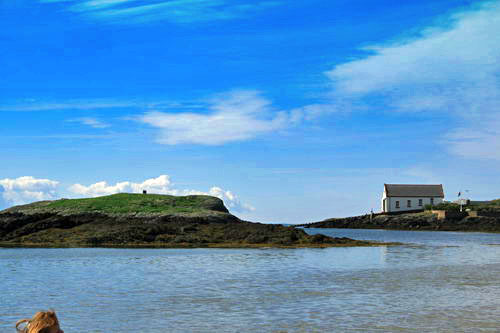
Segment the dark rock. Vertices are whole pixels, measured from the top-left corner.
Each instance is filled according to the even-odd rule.
[[[398,215],[376,215],[371,222],[365,215],[361,216],[353,217],[329,219],[323,221],[310,223],[302,226],[309,228],[341,228],[364,229],[384,229],[407,230],[429,230],[452,231],[494,232],[500,232],[500,217],[481,216],[475,217],[468,217],[463,214],[454,216],[453,218],[438,220],[434,214],[426,213],[409,213]]]
[[[371,245],[350,240],[337,239],[322,235],[310,236],[302,230],[284,226],[245,222],[230,214],[218,212],[212,215],[195,216],[183,215],[147,216],[114,216],[97,213],[84,213],[72,215],[62,215],[57,213],[31,214],[25,214],[19,213],[0,213],[0,244],[4,246],[20,246],[24,245],[37,246],[148,246],[175,247],[232,246],[236,247],[257,246],[284,246],[295,247],[349,245]]]

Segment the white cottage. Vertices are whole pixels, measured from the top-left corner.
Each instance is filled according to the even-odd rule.
[[[384,190],[382,200],[382,212],[389,213],[389,212],[412,211],[424,209],[424,206],[429,204],[436,205],[443,202],[444,198],[444,193],[442,185],[421,185],[399,184],[384,184]]]

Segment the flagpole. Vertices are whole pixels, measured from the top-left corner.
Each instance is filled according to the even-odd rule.
[[[462,199],[461,201],[460,196],[462,191],[460,190],[457,197],[458,197],[458,199],[460,206],[460,211],[461,213],[463,209],[462,204]]]

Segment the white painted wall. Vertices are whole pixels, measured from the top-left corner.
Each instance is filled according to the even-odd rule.
[[[385,190],[384,192],[381,204],[381,210],[384,212],[392,212],[407,211],[414,210],[423,209],[426,205],[431,204],[431,197],[386,197]],[[433,204],[436,205],[443,202],[443,198],[434,198]],[[411,208],[407,204],[408,200],[412,201],[411,202]],[[422,206],[419,206],[419,199],[422,199]],[[387,204],[387,209],[384,209],[384,200]],[[399,208],[395,207],[399,200]]]

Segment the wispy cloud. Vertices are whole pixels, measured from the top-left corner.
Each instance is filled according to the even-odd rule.
[[[284,128],[288,117],[282,112],[274,112],[270,101],[264,98],[257,91],[234,91],[214,98],[207,106],[208,113],[194,113],[190,112],[178,113],[149,112],[138,118],[139,121],[160,129],[157,141],[158,143],[172,145],[184,143],[189,143],[209,145],[219,145],[229,142],[240,141],[252,138],[260,134],[267,133]]]
[[[98,100],[72,100],[53,102],[34,100],[27,100],[29,101],[14,102],[9,104],[5,103],[0,107],[0,111],[40,111],[63,110],[88,110],[99,109],[122,108],[126,108],[142,106],[145,104],[133,101]]]
[[[259,91],[243,90],[238,90],[220,94],[208,102],[205,109],[200,112],[188,112],[168,113],[155,111],[146,113],[135,119],[159,129],[158,136],[156,141],[161,144],[171,145],[182,144],[221,145],[227,143],[248,140],[264,134],[276,132],[315,118],[325,114],[337,111],[336,107],[329,105],[311,105],[289,111],[282,111],[273,106],[271,101],[263,96]]]
[[[146,100],[94,99],[81,100],[51,101],[28,100],[14,103],[7,103],[0,107],[0,112],[79,111],[117,109],[125,109],[129,115],[119,119],[138,121],[159,129],[156,141],[161,144],[171,145],[188,143],[210,145],[220,145],[226,143],[251,139],[264,134],[293,127],[331,113],[339,112],[349,108],[339,103],[306,105],[289,110],[283,111],[273,105],[272,101],[262,96],[262,92],[250,90],[233,90],[208,98],[194,99],[190,101]],[[111,127],[106,121],[91,117],[80,117],[67,120],[95,128],[106,128]],[[67,135],[48,135],[40,138],[73,138]],[[78,138],[106,138],[109,136],[99,136],[77,135]],[[132,116],[141,112],[141,116]],[[25,137],[39,137],[37,136],[21,136]]]
[[[455,129],[446,135],[444,141],[448,146],[450,151],[457,155],[470,158],[483,159],[492,159],[500,161],[500,114],[498,114],[496,118],[491,117],[481,120],[475,122],[466,126]]]
[[[88,117],[81,117],[83,118],[70,119],[69,122],[77,122],[90,127],[101,129],[110,127],[110,125],[96,118]]]
[[[409,177],[409,179],[416,179],[415,183],[424,184],[439,184],[443,182],[442,176],[436,174],[433,170],[432,166],[426,165],[420,165],[414,166],[409,168],[405,170],[401,170],[401,174],[406,177]]]
[[[42,111],[87,110],[110,109],[149,109],[153,108],[157,110],[160,109],[195,109],[201,106],[196,102],[174,102],[158,100],[131,100],[109,99],[86,99],[54,101],[47,101],[32,99],[29,100],[13,102],[3,103],[0,106],[0,112],[21,112]]]
[[[492,154],[481,149],[473,150],[472,146],[482,144],[493,149],[496,145],[488,143],[500,142],[499,128],[500,122],[491,122],[500,112],[500,34],[495,32],[500,30],[500,1],[488,1],[467,11],[460,12],[443,19],[436,25],[424,30],[413,39],[385,45],[369,47],[365,49],[370,54],[363,58],[338,65],[326,74],[332,81],[334,89],[332,94],[336,97],[348,98],[352,101],[358,101],[368,98],[382,102],[385,109],[403,112],[432,112],[447,113],[454,117],[454,121],[465,124],[461,129],[451,132],[452,140],[447,141],[451,152],[464,156],[490,158]],[[487,133],[480,129],[488,129]]]
[[[50,135],[23,135],[7,136],[3,136],[3,138],[14,139],[64,139],[86,140],[109,139],[117,138],[117,134],[94,135],[82,134],[54,134]]]
[[[139,0],[38,0],[43,3],[60,3],[67,6],[69,11],[81,14],[94,19],[98,19],[107,22],[130,24],[133,23],[144,23],[158,21],[166,21],[183,24],[206,21],[224,20],[237,18],[271,7],[281,5],[280,1],[264,0],[259,1],[241,0],[155,0],[147,2]]]
[[[105,8],[113,7],[119,5],[129,3],[133,1],[134,0],[93,0],[89,1],[82,1],[78,2],[71,8],[76,11],[80,10],[82,11],[95,10],[99,10]]]

